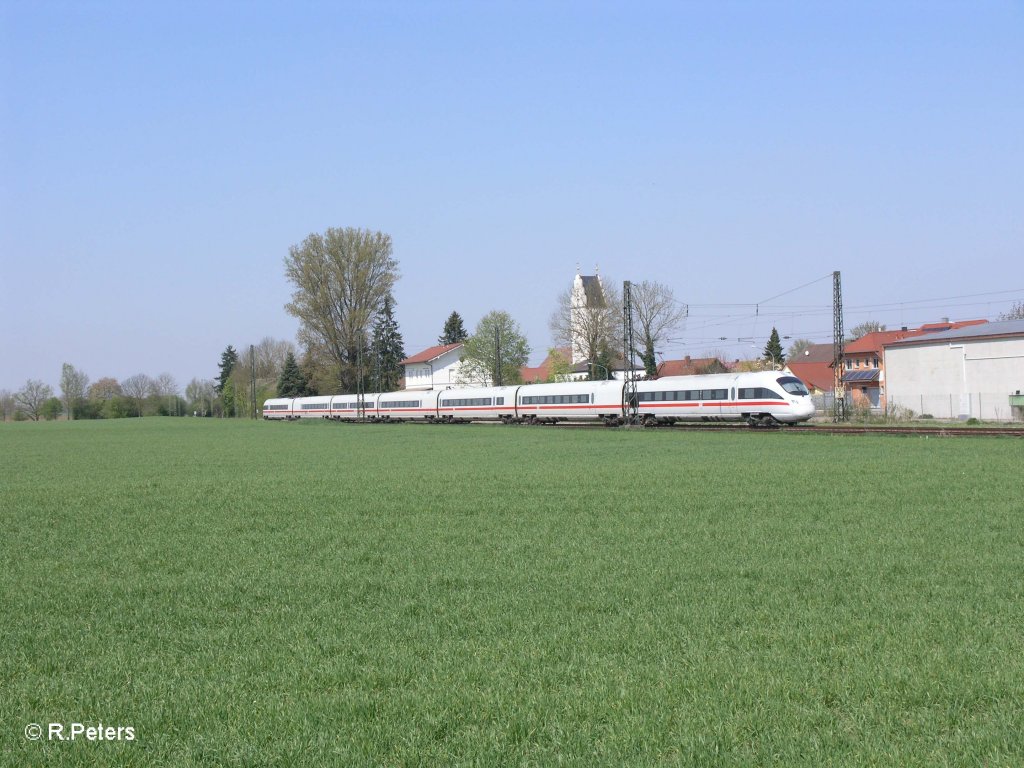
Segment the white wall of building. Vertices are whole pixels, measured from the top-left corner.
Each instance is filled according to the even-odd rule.
[[[441,389],[457,385],[460,381],[459,373],[461,365],[459,358],[462,352],[461,347],[445,353],[428,363],[414,363],[405,365],[406,377],[405,386],[407,390],[418,390]]]
[[[928,344],[886,346],[885,355],[887,397],[889,405],[907,408],[918,414],[928,413],[937,418],[977,418],[987,420],[1010,420],[1012,416],[1008,396],[1019,390],[1024,393],[1024,337],[1006,339],[950,340]]]

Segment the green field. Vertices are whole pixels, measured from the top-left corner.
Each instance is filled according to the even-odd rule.
[[[1024,763],[1024,442],[998,438],[958,439],[815,435],[796,432],[714,433],[497,427],[366,426],[156,419],[0,425],[0,518],[0,765],[573,765],[844,766],[1019,765]],[[29,741],[27,724],[76,723],[134,727],[133,742]]]

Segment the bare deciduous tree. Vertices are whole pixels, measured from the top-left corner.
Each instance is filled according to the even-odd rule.
[[[178,391],[178,386],[176,380],[170,373],[165,372],[160,374],[154,379],[150,379],[150,394],[160,397],[168,397],[177,395]]]
[[[0,390],[0,421],[5,421],[13,417],[16,407],[14,395],[8,390]]]
[[[145,374],[140,373],[127,378],[122,383],[122,389],[125,395],[135,401],[137,408],[137,415],[141,417],[143,402],[153,389],[153,382],[151,378]]]
[[[250,415],[256,412],[258,403],[276,394],[276,385],[289,352],[294,353],[294,346],[291,342],[270,337],[264,337],[258,344],[242,347],[236,364],[232,370],[230,377],[233,387],[235,408],[238,414]],[[252,385],[255,376],[256,400],[253,402]]]
[[[53,389],[42,381],[29,379],[23,388],[14,394],[14,399],[17,409],[23,412],[33,421],[38,421],[41,415],[41,408],[46,401],[53,397]]]
[[[687,306],[676,300],[671,289],[657,282],[644,281],[631,286],[631,291],[635,332],[642,347],[636,350],[643,362],[647,376],[655,375],[657,370],[656,348],[674,330],[678,328],[687,315]]]
[[[205,416],[211,414],[214,395],[215,397],[213,380],[193,378],[185,388],[185,397],[191,409],[201,415]]]
[[[813,342],[807,339],[801,338],[793,341],[788,348],[787,357],[791,362],[799,362],[799,358],[803,356],[805,352],[813,346]]]
[[[77,369],[69,363],[64,363],[62,367],[61,382],[61,399],[69,420],[73,420],[75,405],[77,401],[85,398],[90,379],[84,372]]]
[[[558,294],[556,310],[550,317],[549,325],[555,344],[571,347],[574,357],[580,355],[591,363],[608,356],[609,350],[621,349],[622,319],[622,301],[621,294],[610,281],[603,281],[603,291],[589,295],[585,307],[574,302],[572,287]]]
[[[998,319],[1001,321],[1017,320],[1024,319],[1024,302],[1016,302],[1012,305],[1011,309],[1004,313],[1000,314]]]
[[[854,341],[870,333],[882,331],[886,330],[886,326],[876,321],[866,321],[854,327],[848,331],[847,337],[847,341]]]

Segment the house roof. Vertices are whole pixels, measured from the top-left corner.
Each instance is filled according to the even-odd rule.
[[[602,306],[604,302],[604,295],[602,285],[598,276],[581,276],[581,280],[587,303],[588,306]]]
[[[434,346],[426,349],[417,354],[400,361],[399,365],[405,365],[419,363],[424,363],[433,361],[445,354],[461,347],[464,346],[462,342],[453,344]]]
[[[847,343],[844,348],[844,355],[881,351],[884,347],[906,339],[914,338],[926,335],[932,337],[937,333],[966,328],[988,323],[983,319],[976,320],[933,323],[925,324],[916,329],[903,329],[892,331],[879,331],[870,333],[854,341]]]
[[[522,381],[529,383],[537,381],[547,381],[553,364],[552,357],[552,353],[559,354],[566,362],[571,361],[571,348],[566,347],[552,350],[550,350],[548,355],[540,365],[532,367],[527,366],[520,369],[520,374]]]
[[[1008,338],[1024,337],[1024,320],[1011,320],[1006,321],[963,324],[945,331],[932,333],[887,344],[886,346],[909,346],[913,344],[925,344],[938,343],[954,340]]]
[[[879,352],[883,349],[884,345],[910,336],[919,335],[926,332],[915,329],[913,330],[877,331],[869,333],[853,341],[847,342],[844,346],[844,357],[853,354],[872,352]]]
[[[787,361],[787,366],[790,371],[812,388],[825,391],[834,388],[834,369],[832,368],[831,345],[827,345],[830,351],[828,361],[806,362],[807,361],[793,362]]]
[[[657,368],[657,378],[696,375],[706,372],[711,368],[718,368],[713,372],[725,372],[729,367],[716,357],[698,358],[691,358],[687,356],[681,360],[667,360],[659,364]]]
[[[812,363],[822,363],[831,364],[833,360],[833,346],[830,342],[829,344],[813,344],[807,347],[806,354],[800,354],[795,356],[789,355],[786,359],[787,363],[791,363],[796,362],[801,364]]]

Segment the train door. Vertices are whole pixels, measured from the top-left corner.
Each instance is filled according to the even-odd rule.
[[[722,403],[728,399],[728,388],[701,389],[701,417],[719,417],[722,413]]]

